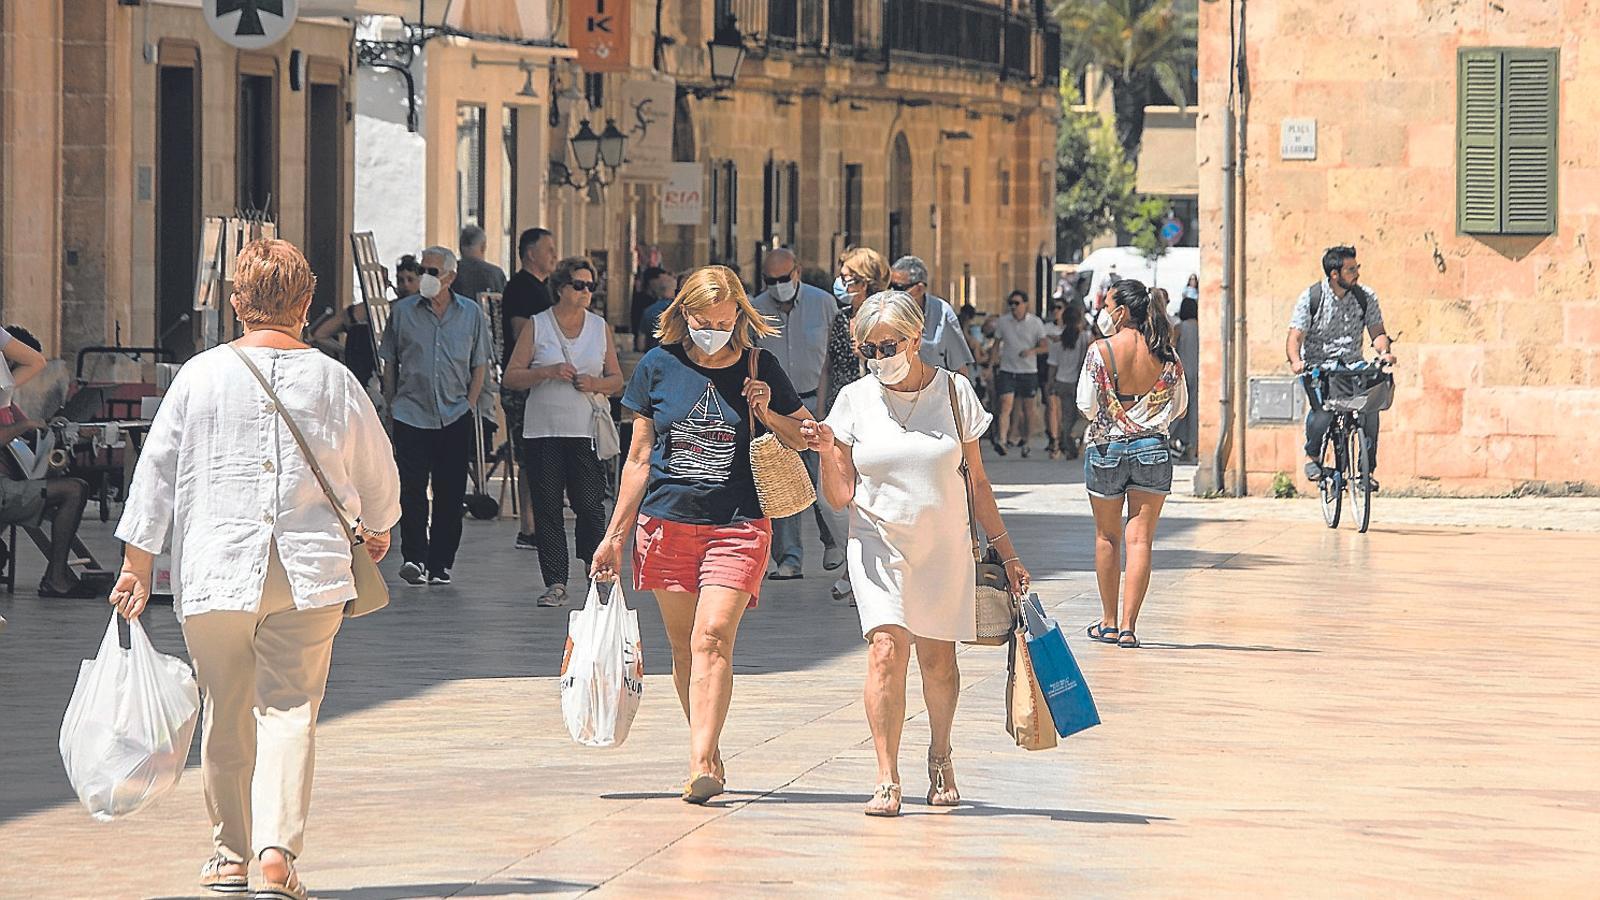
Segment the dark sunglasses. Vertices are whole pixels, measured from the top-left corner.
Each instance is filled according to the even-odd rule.
[[[898,283],[891,281],[889,285],[889,289],[903,292],[908,291],[913,287],[924,284],[926,282],[916,281],[904,283]]]
[[[425,267],[427,266],[421,268],[421,274],[432,275],[436,277],[442,274],[439,267]]]
[[[767,286],[771,286],[791,281],[794,273],[793,268],[790,273],[780,276],[763,275],[763,283]]]
[[[905,339],[889,339],[876,343],[864,342],[859,345],[858,352],[865,359],[889,358],[896,355],[900,345]]]
[[[592,292],[596,290],[598,286],[598,281],[593,281],[575,280],[568,283],[573,290],[581,292]]]
[[[1017,300],[1009,300],[1006,305],[1009,307],[1015,307],[1024,305],[1023,301]]]

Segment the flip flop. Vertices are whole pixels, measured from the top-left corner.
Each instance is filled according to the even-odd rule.
[[[1118,633],[1117,644],[1120,647],[1126,649],[1135,649],[1139,648],[1140,644],[1139,640],[1134,631],[1130,630],[1123,630]]]
[[[1086,633],[1091,639],[1102,642],[1113,643],[1117,641],[1118,630],[1114,627],[1109,627],[1097,622],[1092,624],[1086,629]]]

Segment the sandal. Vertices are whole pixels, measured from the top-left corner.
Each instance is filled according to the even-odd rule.
[[[865,815],[873,817],[896,817],[900,815],[902,800],[902,790],[900,784],[884,783],[878,785],[864,810]]]
[[[1117,642],[1118,646],[1125,649],[1134,649],[1139,648],[1140,642],[1134,631],[1130,630],[1123,630],[1118,633]]]
[[[927,800],[928,806],[943,807],[952,807],[960,804],[960,794],[954,783],[954,771],[952,759],[949,753],[941,757],[934,756],[930,748],[928,759],[928,769],[930,784]]]
[[[1304,473],[1306,478],[1312,482],[1318,482],[1322,480],[1325,474],[1322,466],[1319,462],[1307,461],[1304,465]]]
[[[687,783],[683,790],[681,798],[684,802],[696,805],[703,805],[714,797],[724,792],[726,783],[714,773],[704,772],[696,775]]]
[[[537,607],[552,608],[564,606],[567,599],[566,587],[560,584],[547,587],[542,595],[536,601]]]
[[[241,894],[248,892],[248,867],[244,863],[228,859],[219,855],[212,858],[205,863],[200,871],[200,887],[216,893]],[[239,866],[243,870],[235,873],[224,873],[220,870],[225,866]]]
[[[308,893],[300,881],[296,872],[291,868],[289,875],[284,881],[280,882],[265,881],[251,892],[253,900],[308,900]]]
[[[1087,635],[1093,640],[1110,643],[1115,643],[1118,639],[1118,632],[1115,626],[1108,626],[1098,622],[1089,625],[1086,631]]]

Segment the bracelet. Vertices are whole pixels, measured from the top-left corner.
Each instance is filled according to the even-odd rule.
[[[390,536],[390,529],[386,529],[381,531],[367,529],[364,525],[362,529],[366,536],[382,538]]]
[[[1011,557],[1004,559],[1001,564],[1006,565],[1012,562],[1020,562],[1020,558],[1017,556],[1011,556]]]
[[[993,544],[1007,537],[1008,537],[1009,531],[1004,529],[1001,533],[989,537],[989,543]]]

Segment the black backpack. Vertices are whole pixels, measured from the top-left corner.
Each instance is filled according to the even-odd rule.
[[[1310,324],[1315,327],[1323,295],[1320,289],[1326,280],[1312,284],[1308,290],[1310,298]],[[1356,285],[1351,288],[1351,292],[1356,296],[1361,310],[1361,319],[1363,327],[1365,327],[1369,302],[1369,296],[1361,286]]]

